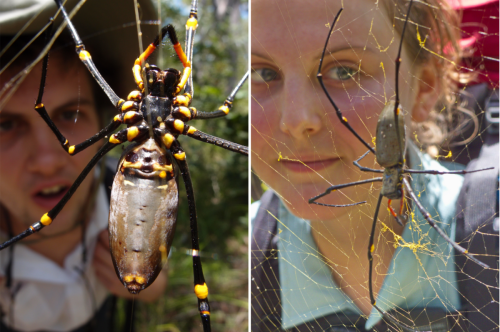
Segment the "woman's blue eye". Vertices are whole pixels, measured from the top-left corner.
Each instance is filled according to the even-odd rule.
[[[352,68],[346,67],[335,67],[331,69],[330,69],[328,73],[328,77],[331,79],[337,80],[344,81],[349,79],[356,74],[356,70]]]
[[[278,76],[278,72],[269,68],[260,68],[256,69],[252,69],[251,78],[252,82],[256,83],[269,82],[275,80]]]

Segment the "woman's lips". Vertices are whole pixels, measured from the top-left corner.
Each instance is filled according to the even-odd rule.
[[[341,159],[337,158],[331,158],[329,159],[324,159],[317,161],[300,161],[280,160],[280,162],[284,167],[293,172],[299,172],[303,173],[310,172],[317,172],[332,165]]]

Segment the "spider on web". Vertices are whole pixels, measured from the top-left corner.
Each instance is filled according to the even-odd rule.
[[[376,149],[370,146],[350,125],[332,98],[323,81],[322,66],[328,44],[336,23],[342,11],[342,7],[338,12],[331,26],[324,47],[317,74],[317,78],[323,90],[336,112],[338,119],[355,137],[370,150],[354,161],[354,165],[362,172],[383,173],[383,176],[360,181],[331,186],[322,193],[308,200],[310,204],[332,207],[346,207],[366,203],[366,201],[342,205],[328,204],[317,201],[323,197],[335,191],[349,187],[369,183],[382,182],[382,188],[375,208],[369,241],[368,252],[369,267],[368,284],[371,305],[385,318],[398,328],[407,331],[416,331],[417,327],[404,323],[388,312],[378,307],[373,290],[373,253],[375,249],[374,241],[377,219],[383,197],[388,198],[388,209],[399,225],[403,226],[404,219],[403,214],[406,197],[405,192],[409,196],[429,225],[450,245],[458,252],[483,268],[488,270],[489,266],[482,262],[464,248],[451,239],[447,235],[424,207],[412,188],[408,179],[408,175],[415,174],[463,174],[493,169],[493,167],[470,171],[453,171],[419,170],[408,169],[406,163],[406,135],[404,117],[404,113],[400,104],[399,85],[399,74],[404,36],[414,0],[410,0],[403,27],[396,60],[395,99],[388,102],[378,117],[376,136]],[[370,153],[375,154],[377,162],[384,170],[362,167],[359,162]],[[391,200],[401,199],[401,203],[398,213],[391,206]]]
[[[146,288],[154,281],[169,253],[175,228],[178,200],[178,172],[183,176],[189,208],[195,291],[204,330],[210,331],[210,309],[208,299],[208,289],[202,271],[198,239],[197,220],[193,187],[186,159],[186,155],[177,138],[182,135],[248,156],[248,147],[206,134],[186,124],[190,120],[223,117],[228,114],[236,94],[248,77],[248,73],[243,77],[220,108],[213,112],[198,111],[190,106],[194,93],[191,70],[195,32],[198,25],[197,16],[198,2],[193,0],[186,26],[186,52],[182,49],[172,25],[166,25],[153,43],[135,61],[133,71],[138,90],[131,92],[126,100],[120,98],[101,76],[72,23],[61,2],[56,0],[58,6],[76,45],[77,54],[119,112],[110,123],[98,133],[82,142],[68,142],[49,116],[43,103],[44,87],[47,74],[48,53],[44,58],[40,87],[35,109],[51,129],[68,155],[75,155],[103,138],[107,141],[92,159],[56,206],[22,233],[0,245],[1,250],[50,225],[98,161],[113,148],[127,141],[135,143],[128,146],[122,155],[111,193],[110,222],[110,243],[115,268],[120,279],[130,292],[135,294]],[[183,72],[171,68],[164,70],[145,62],[167,34],[184,68]],[[113,133],[121,124],[126,124],[127,128]],[[141,232],[129,231],[141,227]],[[139,225],[134,215],[140,216]]]

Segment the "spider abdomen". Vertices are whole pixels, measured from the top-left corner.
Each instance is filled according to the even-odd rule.
[[[136,294],[148,286],[156,279],[169,252],[175,230],[178,204],[178,188],[171,158],[152,138],[142,143],[134,145],[127,149],[122,156],[113,184],[109,219],[110,247],[117,275],[131,293]]]
[[[379,165],[383,167],[392,167],[403,163],[400,157],[405,155],[405,149],[406,145],[405,140],[405,133],[404,116],[403,112],[399,112],[398,119],[399,138],[401,145],[401,151],[398,142],[398,133],[395,124],[396,124],[394,111],[395,105],[395,101],[391,100],[384,108],[381,113],[377,124],[376,135],[376,158]],[[401,106],[399,105],[398,109],[400,110]]]

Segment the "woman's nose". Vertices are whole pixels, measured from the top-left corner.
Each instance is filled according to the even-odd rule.
[[[319,132],[322,128],[321,107],[315,86],[314,86],[307,77],[299,79],[292,79],[285,81],[283,93],[281,97],[280,104],[281,113],[280,126],[281,131],[292,136],[297,139],[306,138]]]

